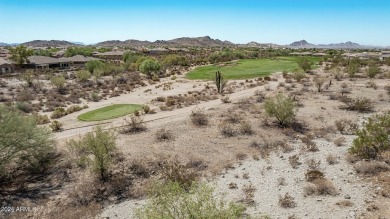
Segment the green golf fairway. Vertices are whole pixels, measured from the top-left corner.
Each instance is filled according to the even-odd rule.
[[[98,109],[88,112],[85,113],[78,116],[78,119],[84,121],[99,121],[111,119],[121,117],[135,112],[136,111],[141,109],[142,107],[141,105],[131,104],[116,104]]]
[[[219,71],[223,73],[225,79],[246,79],[258,77],[264,77],[276,72],[288,71],[292,71],[299,68],[297,62],[298,57],[279,57],[275,59],[248,59],[240,60],[236,62],[229,62],[222,64],[224,65],[218,64],[212,65],[199,67],[187,73],[186,76],[187,79],[200,80],[214,80],[216,71]],[[315,64],[319,63],[320,58],[314,57],[306,57],[309,59]]]

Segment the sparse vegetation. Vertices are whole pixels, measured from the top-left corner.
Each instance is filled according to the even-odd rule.
[[[192,218],[192,217],[208,219],[221,218],[244,218],[245,207],[232,203],[225,202],[219,198],[215,198],[213,195],[213,189],[203,184],[194,184],[187,190],[180,186],[180,184],[175,182],[168,182],[163,184],[158,183],[151,189],[150,196],[150,200],[145,207],[141,208],[137,211],[136,218],[143,219],[174,218]]]
[[[43,127],[38,127],[35,118],[32,116],[25,116],[14,110],[1,106],[0,107],[0,180],[12,179],[12,175],[16,174],[16,170],[22,171],[31,170],[38,172],[44,169],[47,164],[50,163],[51,158],[50,157],[54,150],[54,142],[51,135],[50,130]]]
[[[376,159],[381,152],[385,151],[390,149],[390,141],[389,137],[390,129],[390,111],[382,115],[377,115],[372,117],[368,119],[368,121],[364,123],[363,128],[356,132],[357,138],[354,139],[352,147],[349,150],[349,152],[358,156],[362,158],[369,159]]]
[[[278,120],[279,124],[284,126],[292,122],[295,118],[295,114],[296,106],[292,99],[281,94],[278,94],[276,97],[266,100],[264,107],[266,112],[269,116],[274,117]]]
[[[171,130],[163,128],[159,129],[155,134],[155,137],[157,141],[161,142],[162,141],[170,141],[174,139],[174,136]]]
[[[279,196],[279,205],[284,208],[293,208],[297,206],[297,203],[295,201],[294,197],[293,197],[287,193],[283,196]]]
[[[98,126],[93,130],[93,133],[89,133],[85,135],[86,136],[79,140],[73,140],[73,139],[68,142],[69,148],[77,154],[80,163],[84,165],[91,165],[92,170],[96,172],[99,176],[101,180],[106,180],[108,176],[113,158],[117,149],[116,146],[116,135],[111,131],[104,131],[102,127]]]
[[[207,126],[209,121],[207,115],[205,114],[204,109],[199,108],[194,110],[193,110],[190,116],[192,122],[195,126],[199,127],[203,126]]]

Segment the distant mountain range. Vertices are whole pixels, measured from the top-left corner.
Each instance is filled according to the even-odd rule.
[[[201,47],[215,47],[232,46],[236,46],[232,42],[226,41],[222,41],[218,39],[213,39],[207,35],[203,37],[194,37],[196,38],[185,37],[169,40],[158,40],[153,42],[147,41],[132,40],[120,41],[117,40],[113,41],[107,41],[101,42],[96,44],[96,46],[109,47],[117,46],[128,47],[139,47],[146,46],[169,47],[186,47],[190,46]]]
[[[348,41],[349,42],[342,43],[322,44],[317,44],[319,45],[309,43],[305,40],[300,40],[302,41],[297,41],[292,43],[288,45],[291,48],[315,48],[334,49],[360,49],[379,48],[386,48],[384,47],[372,46],[362,45]]]
[[[16,43],[6,43],[0,42],[0,46],[15,46],[19,44]]]
[[[282,47],[293,48],[312,48],[335,49],[350,49],[389,48],[389,47],[368,46],[355,43],[349,41],[344,43],[320,44],[317,45],[309,43],[305,40],[297,41],[287,45],[279,45],[271,43],[266,43],[250,42],[246,44],[236,44],[229,41],[224,41],[217,39],[213,39],[209,36],[205,36],[201,37],[185,37],[169,40],[145,41],[131,39],[123,41],[117,40],[113,40],[101,42],[94,44],[94,46],[105,47],[188,47],[192,46],[197,47],[241,47],[278,48]],[[35,40],[33,41],[27,42],[20,44],[22,45],[34,47],[59,47],[82,46],[87,45],[81,42],[72,42],[60,40]],[[13,46],[19,44],[14,44],[0,43],[0,46]]]

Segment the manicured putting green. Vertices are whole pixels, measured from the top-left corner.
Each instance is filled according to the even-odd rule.
[[[225,79],[246,79],[258,77],[264,77],[276,72],[288,71],[292,71],[299,68],[297,62],[298,57],[279,57],[274,59],[247,59],[241,60],[234,62],[229,62],[222,64],[218,64],[206,66],[199,67],[187,73],[186,78],[190,79],[199,80],[214,80],[216,71],[219,71],[223,73]],[[317,64],[320,58],[312,57],[308,57],[313,63]]]
[[[105,107],[87,112],[78,116],[78,119],[84,121],[99,121],[111,119],[121,117],[135,112],[136,111],[141,109],[142,107],[141,105],[131,104],[116,104]]]

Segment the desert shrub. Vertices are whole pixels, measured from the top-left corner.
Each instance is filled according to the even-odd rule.
[[[229,110],[227,114],[223,116],[226,116],[225,122],[232,123],[232,124],[236,124],[241,122],[243,118],[242,115],[236,112]]]
[[[324,178],[320,178],[313,180],[308,186],[304,187],[304,195],[329,195],[334,196],[339,194],[336,189],[333,183],[330,181]]]
[[[340,133],[345,134],[346,134],[346,132],[350,133],[354,133],[358,128],[358,125],[351,120],[345,119],[339,119],[341,120],[336,120],[335,123],[336,128]]]
[[[126,120],[126,123],[122,131],[122,133],[126,134],[127,133],[136,133],[146,131],[147,129],[144,123],[143,119],[144,118],[140,116],[136,116],[132,115],[134,116],[130,116],[130,121],[128,120]]]
[[[94,91],[94,92],[91,93],[90,98],[92,101],[97,102],[102,98],[99,96],[99,93]]]
[[[296,203],[294,198],[290,195],[287,193],[283,196],[279,196],[279,205],[284,208],[293,208],[297,206],[297,203]]]
[[[306,74],[302,72],[294,72],[291,76],[293,79],[299,82],[306,77]]]
[[[227,103],[231,103],[230,97],[229,96],[225,96],[221,98],[221,102],[227,104]]]
[[[99,175],[100,179],[105,180],[107,179],[107,175],[111,165],[114,156],[116,151],[116,135],[111,131],[104,131],[102,127],[98,126],[92,132],[85,135],[82,139],[78,140],[71,140],[68,142],[69,148],[77,154],[81,163],[91,164],[92,169]]]
[[[156,101],[161,102],[165,102],[166,100],[166,98],[161,96],[159,97],[158,98],[157,96]]]
[[[311,182],[313,182],[315,180],[324,178],[324,174],[321,171],[317,170],[308,170],[305,174],[306,181]]]
[[[161,141],[169,141],[174,139],[174,136],[172,132],[173,131],[163,128],[159,129],[155,134],[155,136],[156,140],[160,142]]]
[[[370,175],[368,174],[374,175],[381,172],[388,171],[390,170],[390,166],[384,162],[380,161],[360,161],[354,165],[354,168],[358,174],[359,173]]]
[[[49,126],[52,130],[54,132],[58,132],[62,130],[62,128],[63,124],[61,122],[54,120],[54,122],[53,120]]]
[[[91,77],[91,73],[89,71],[85,70],[81,70],[76,72],[76,77],[80,82],[84,82],[88,81]]]
[[[46,115],[40,115],[36,113],[33,113],[33,115],[35,119],[37,124],[40,125],[46,124],[50,122],[50,120],[48,116]]]
[[[199,184],[195,183],[188,189],[184,189],[178,182],[168,182],[164,183],[158,183],[152,187],[149,201],[145,206],[136,210],[136,218],[141,219],[179,218],[197,218],[210,219],[219,218],[223,219],[232,218],[244,218],[245,207],[232,203],[228,203],[220,198],[217,198],[213,195],[214,189],[204,184]]]
[[[307,167],[308,165],[309,170],[319,170],[319,169],[321,162],[320,160],[316,161],[315,159],[310,159],[306,161]]]
[[[17,168],[32,168],[37,170],[44,167],[43,162],[44,161],[50,160],[49,154],[54,151],[54,142],[51,135],[50,130],[43,127],[37,127],[36,120],[33,116],[23,116],[18,112],[0,105],[0,176],[8,175],[12,175],[13,171],[10,169]]]
[[[29,101],[34,100],[34,96],[32,92],[29,90],[24,90],[22,91],[18,93],[17,92],[17,96],[16,99],[20,102],[25,102]]]
[[[376,90],[378,88],[377,84],[373,81],[369,81],[365,84],[366,88],[372,88]]]
[[[142,105],[142,110],[145,112],[143,113],[149,114],[147,113],[151,114],[152,112],[152,111],[148,105]]]
[[[178,159],[177,157],[173,158],[168,157],[163,160],[159,165],[161,168],[160,172],[161,176],[161,178],[167,181],[168,182],[176,182],[180,184],[180,186],[186,189],[190,188],[193,182],[197,179],[198,175],[198,174],[191,169],[191,168],[186,165],[182,164]]]
[[[95,72],[99,69],[103,69],[105,64],[102,62],[98,60],[90,60],[92,61],[88,61],[85,65],[86,70],[95,75]]]
[[[338,194],[338,193],[332,182],[324,178],[320,178],[313,181],[314,184],[316,188],[316,194],[319,195],[330,195],[334,196]]]
[[[176,100],[172,97],[168,97],[165,102],[165,105],[168,107],[174,106],[176,104]]]
[[[321,92],[323,88],[323,84],[325,83],[326,79],[321,77],[315,77],[317,78],[313,78],[315,79],[313,80],[317,88],[317,91],[320,92]]]
[[[30,104],[26,102],[16,102],[15,105],[17,109],[25,113],[29,113],[32,112],[33,108],[32,108],[31,104]]]
[[[342,101],[345,105],[345,109],[353,111],[357,111],[362,113],[367,112],[371,112],[375,109],[371,100],[365,97],[359,98],[353,98],[345,97],[341,99],[343,100]]]
[[[203,126],[207,126],[209,121],[204,109],[201,109],[199,108],[192,111],[190,117],[193,124],[198,127]]]
[[[289,159],[289,163],[292,167],[292,168],[296,169],[300,166],[299,165],[303,164],[299,161],[299,156],[297,155],[292,155],[294,156],[290,156]]]
[[[390,85],[386,85],[384,88],[387,94],[390,96]]]
[[[254,134],[254,131],[252,126],[250,122],[246,121],[242,121],[240,124],[239,128],[241,133],[241,134],[250,135]]]
[[[366,72],[366,73],[369,78],[373,78],[377,75],[381,73],[381,69],[379,68],[380,67],[374,64],[371,64],[368,68]]]
[[[66,80],[64,77],[65,76],[60,75],[58,76],[54,76],[50,78],[50,80],[53,86],[55,86],[60,93],[64,93],[63,92],[65,88]]]
[[[74,105],[66,109],[65,113],[66,115],[70,114],[74,112],[80,111],[84,109],[85,108],[78,105]]]
[[[390,112],[381,115],[377,115],[368,119],[368,121],[363,124],[363,128],[355,132],[357,136],[353,141],[352,147],[349,150],[350,153],[358,156],[362,158],[371,159],[376,159],[378,155],[382,152],[390,149],[390,135],[389,137],[390,129]]]
[[[266,100],[264,107],[266,112],[268,116],[275,117],[278,121],[280,125],[286,125],[292,122],[295,118],[295,113],[296,105],[292,99],[281,94],[278,94],[276,97]]]
[[[338,163],[339,161],[338,162],[338,157],[335,155],[329,154],[326,158],[326,160],[329,165],[333,165]]]
[[[60,107],[59,107],[55,109],[51,116],[51,119],[57,119],[62,117],[66,115],[66,110],[64,108]]]
[[[237,134],[236,131],[235,127],[231,124],[226,122],[222,122],[219,127],[222,135],[226,137],[232,137],[236,135]]]
[[[309,59],[305,57],[302,57],[298,59],[297,62],[299,67],[305,72],[309,72],[311,69],[312,63]]]

